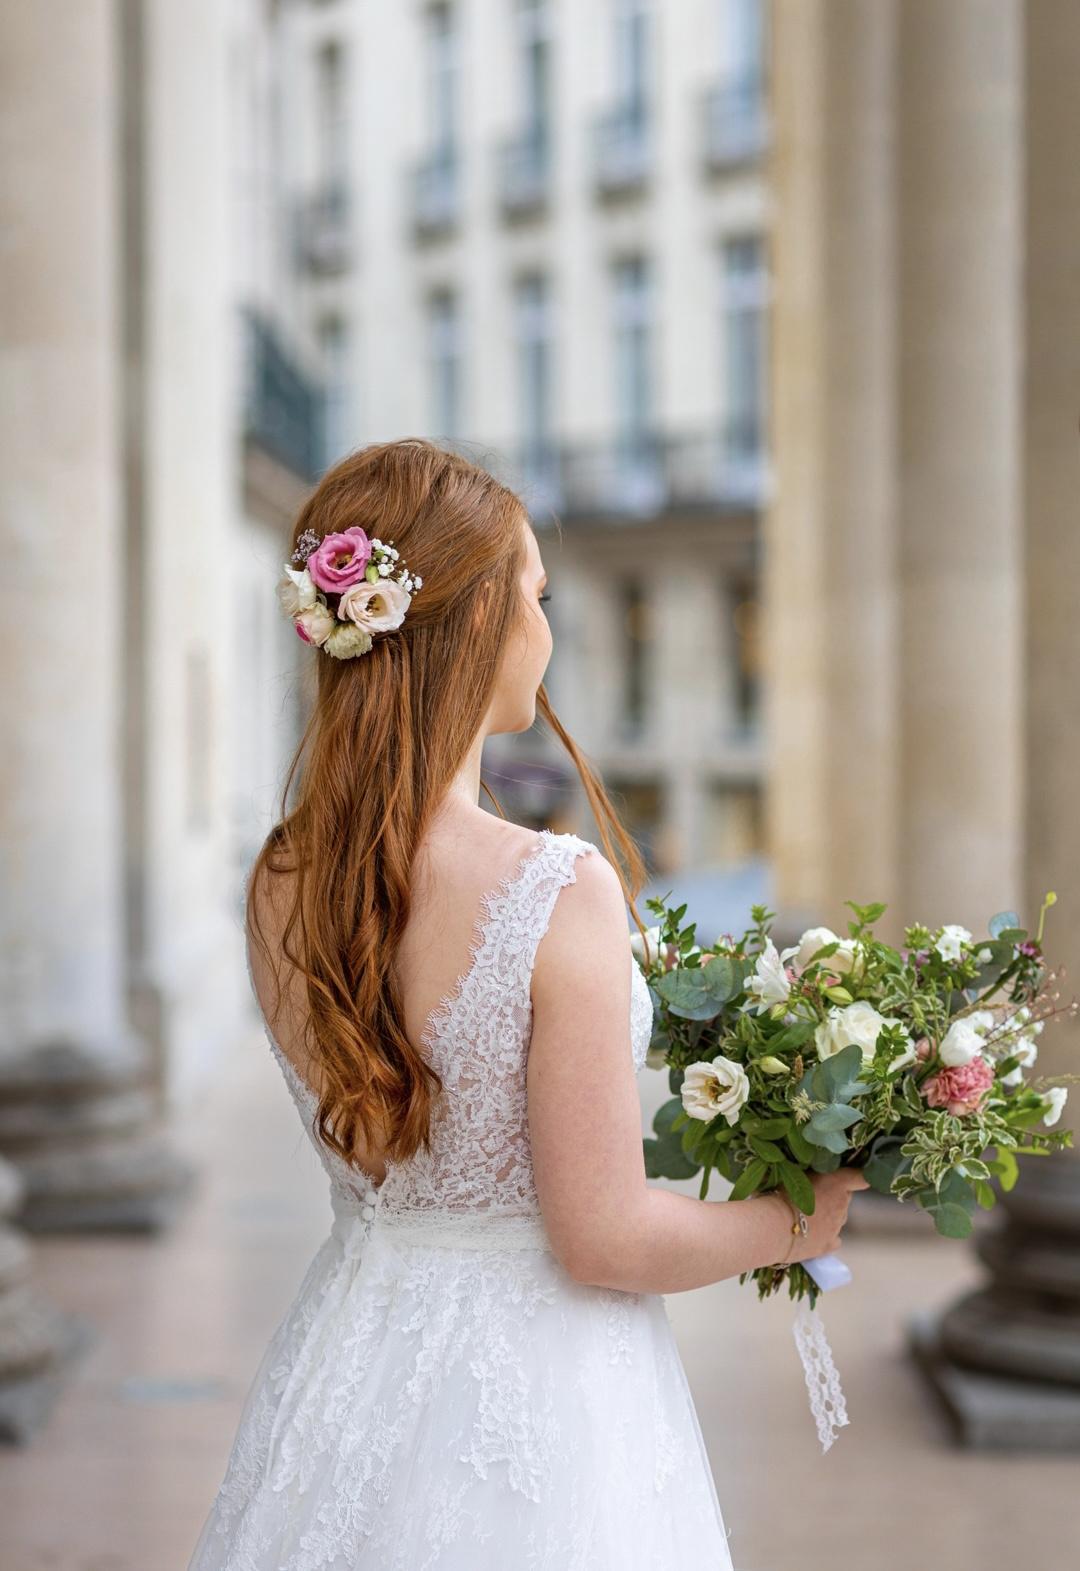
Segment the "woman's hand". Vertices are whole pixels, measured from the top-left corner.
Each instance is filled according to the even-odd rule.
[[[833,1252],[841,1247],[841,1232],[846,1223],[852,1194],[857,1190],[870,1187],[859,1168],[842,1167],[828,1174],[808,1174],[815,1193],[815,1210],[807,1214],[808,1228],[806,1235],[796,1234],[789,1255],[787,1245],[775,1263],[788,1265]],[[783,1191],[772,1191],[790,1221],[793,1215],[792,1208]]]
[[[854,1167],[841,1167],[830,1173],[808,1175],[815,1192],[815,1211],[807,1217],[809,1225],[806,1237],[799,1235],[790,1261],[801,1261],[832,1252],[840,1248],[842,1230],[846,1223],[852,1194],[857,1190],[868,1188],[868,1183],[861,1170]]]

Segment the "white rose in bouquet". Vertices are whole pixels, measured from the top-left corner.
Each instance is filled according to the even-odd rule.
[[[690,1117],[710,1122],[717,1114],[722,1114],[730,1126],[734,1125],[750,1093],[749,1081],[741,1065],[721,1055],[711,1062],[699,1061],[686,1066],[681,1089],[682,1106]]]
[[[840,947],[831,955],[819,962],[837,975],[845,975],[856,970],[857,947],[853,939],[842,939],[826,926],[810,928],[802,935],[797,945],[783,951],[783,958],[787,959],[793,956],[796,969],[800,972],[804,970],[817,951],[834,942]]]
[[[939,1055],[946,1067],[961,1067],[971,1062],[983,1052],[987,1030],[992,1028],[993,1016],[987,1011],[976,1011],[969,1015],[959,1017],[952,1022],[940,1044]]]
[[[834,1056],[850,1045],[857,1044],[860,1048],[864,1062],[873,1059],[878,1035],[886,1024],[896,1024],[895,1019],[882,1017],[868,1002],[858,1001],[847,1006],[830,1008],[827,1018],[816,1027],[815,1038],[819,1058],[824,1059]]]

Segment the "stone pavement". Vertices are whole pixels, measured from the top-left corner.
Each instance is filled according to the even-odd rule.
[[[40,1286],[64,1306],[90,1318],[97,1331],[45,1428],[28,1449],[0,1451],[0,1571],[183,1571],[222,1471],[243,1398],[265,1345],[331,1222],[325,1185],[271,1053],[255,1035],[239,1045],[213,1097],[177,1125],[177,1141],[200,1165],[203,1178],[193,1203],[164,1239],[40,1239],[34,1253]],[[903,1351],[903,1326],[912,1310],[948,1303],[977,1274],[966,1250],[927,1234],[884,1236],[858,1230],[857,1220],[845,1252],[856,1282],[821,1299],[851,1418],[826,1457],[819,1451],[784,1302],[758,1305],[754,1292],[732,1281],[666,1298],[710,1453],[737,1571],[831,1571],[835,1567],[872,1566],[874,1571],[974,1571],[1013,1565],[1068,1571],[1080,1563],[1080,1458],[959,1453]],[[643,1098],[651,1105],[656,1088],[643,1074]]]

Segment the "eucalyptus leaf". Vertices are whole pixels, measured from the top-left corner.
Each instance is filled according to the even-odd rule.
[[[715,1018],[729,998],[733,971],[726,957],[719,956],[706,966],[679,966],[665,973],[657,983],[657,990],[672,1014],[685,1019],[705,1021]]]
[[[674,1119],[685,1111],[680,1097],[674,1097],[660,1106],[654,1115],[652,1123],[652,1129],[658,1136],[664,1136],[672,1132],[672,1124]]]
[[[991,918],[988,924],[988,931],[992,938],[998,938],[1003,931],[1009,929],[1015,929],[1020,927],[1020,919],[1017,913],[1013,911],[1004,911],[996,914]]]
[[[804,1129],[804,1133],[812,1145],[823,1148],[831,1153],[842,1154],[848,1150],[848,1142],[844,1134],[838,1131],[830,1130],[813,1130],[809,1124]]]
[[[810,1130],[817,1134],[838,1132],[849,1128],[860,1120],[861,1116],[859,1110],[842,1103],[833,1103],[815,1112],[802,1131],[811,1140]]]
[[[949,1202],[944,1204],[926,1204],[925,1208],[932,1217],[936,1230],[943,1236],[954,1238],[964,1238],[969,1236],[973,1229],[973,1221],[970,1213],[957,1204]]]
[[[643,1143],[646,1177],[679,1180],[694,1176],[699,1170],[700,1164],[687,1157],[678,1142],[646,1138]]]
[[[824,1060],[817,1066],[814,1077],[815,1086],[819,1084],[824,1088],[825,1094],[821,1099],[836,1102],[850,1101],[854,1096],[861,1095],[870,1089],[869,1084],[859,1078],[863,1065],[862,1049],[853,1042],[836,1054]]]
[[[900,1174],[910,1171],[912,1157],[903,1155],[901,1149],[902,1137],[891,1136],[877,1140],[871,1148],[871,1153],[862,1171],[870,1187],[882,1194],[893,1194],[892,1181]]]

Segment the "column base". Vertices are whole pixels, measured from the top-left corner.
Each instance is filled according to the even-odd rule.
[[[26,1239],[5,1222],[18,1208],[25,1188],[16,1168],[0,1159],[0,1444],[25,1445],[44,1421],[65,1381],[71,1360],[93,1338],[90,1323],[58,1309],[34,1289],[31,1282],[32,1254]]]
[[[193,1188],[196,1168],[176,1152],[158,1118],[145,1057],[136,1044],[127,1043],[116,1054],[97,1053],[67,1040],[46,1043],[0,1065],[0,1150],[17,1169],[25,1187],[19,1225],[32,1233],[99,1231],[159,1232],[170,1225]]]
[[[974,1450],[1007,1450],[1069,1454],[1080,1451],[1080,1389],[979,1371],[955,1364],[946,1352],[941,1333],[943,1315],[923,1312],[911,1317],[908,1324],[908,1348],[942,1408],[960,1444]]]

